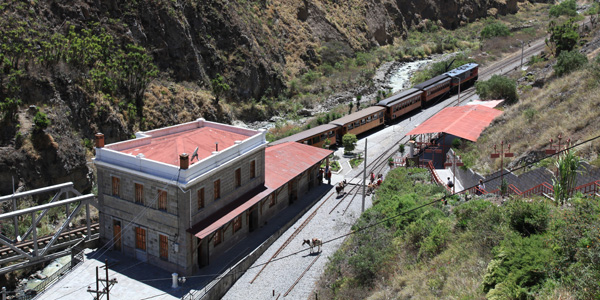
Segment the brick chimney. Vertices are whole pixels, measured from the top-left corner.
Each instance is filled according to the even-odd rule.
[[[95,136],[95,147],[98,148],[103,148],[105,144],[104,141],[104,135],[101,133],[97,133]]]
[[[189,155],[186,153],[184,153],[180,155],[180,169],[181,169],[185,170],[189,168]]]

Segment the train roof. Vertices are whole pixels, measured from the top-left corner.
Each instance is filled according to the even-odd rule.
[[[377,103],[377,105],[382,106],[387,106],[394,105],[391,103],[393,103],[404,98],[408,96],[411,96],[416,93],[421,93],[421,91],[417,89],[413,88],[411,88],[391,96]]]
[[[446,74],[451,77],[454,77],[467,71],[469,71],[473,69],[478,67],[479,65],[475,63],[468,63],[449,71],[443,74]]]
[[[332,124],[342,126],[349,123],[354,121],[359,120],[374,113],[381,112],[382,112],[387,108],[380,106],[372,106],[367,108],[366,108],[354,113],[348,115],[338,119],[332,121],[328,124]]]
[[[446,74],[442,74],[440,75],[439,75],[430,79],[419,84],[414,86],[414,88],[421,90],[422,90],[432,85],[433,85],[437,84],[446,80],[450,81],[450,77]]]
[[[272,146],[292,141],[295,142],[308,138],[315,135],[335,129],[338,125],[328,124],[324,124],[303,131],[287,137],[277,140],[268,144]]]

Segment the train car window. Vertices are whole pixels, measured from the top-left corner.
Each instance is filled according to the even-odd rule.
[[[355,128],[360,126],[360,121],[356,121],[354,124],[354,126]]]
[[[394,120],[396,118],[396,114],[393,114],[392,117]]]
[[[329,137],[333,137],[335,135],[334,131],[330,131],[329,133]]]
[[[362,119],[361,121],[361,125],[367,124],[366,123],[365,119]]]
[[[321,135],[321,140],[323,140],[327,139],[327,133],[325,133]]]
[[[383,112],[380,112],[380,116],[378,117],[383,118]]]
[[[312,139],[313,144],[315,144],[319,142],[320,141],[319,136],[317,136]]]

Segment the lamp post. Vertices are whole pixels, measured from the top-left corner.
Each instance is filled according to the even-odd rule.
[[[497,148],[495,144],[494,147],[494,153],[490,154],[490,158],[494,159],[500,157],[501,161],[501,169],[500,173],[501,181],[501,186],[500,184],[501,188],[504,181],[503,180],[503,158],[506,157],[513,157],[514,155],[515,154],[510,152],[510,144],[508,144],[508,147],[507,152],[504,152],[504,143],[502,140],[501,144],[501,148],[500,152],[497,152]],[[503,195],[504,197],[502,189],[500,189],[502,197]]]

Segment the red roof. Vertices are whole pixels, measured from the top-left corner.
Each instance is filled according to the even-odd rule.
[[[276,189],[282,186],[314,165],[324,159],[334,151],[294,142],[288,142],[265,148],[265,183],[268,188]]]
[[[493,119],[502,114],[502,111],[491,108],[481,105],[466,105],[468,106],[450,107],[444,109],[405,135],[413,135],[431,133],[437,133],[442,132],[450,134],[472,141],[476,141],[485,127],[491,123]]]
[[[260,186],[250,191],[210,216],[201,221],[187,231],[199,238],[203,239],[241,214],[288,182],[324,159],[334,151],[306,145],[295,142],[288,142],[274,146],[265,149],[265,186]]]
[[[196,162],[210,156],[216,149],[215,142],[218,142],[218,148],[220,152],[233,145],[236,140],[242,141],[248,138],[249,136],[234,132],[210,127],[202,127],[193,129],[156,137],[151,137],[150,143],[148,144],[121,149],[120,152],[133,155],[143,154],[145,158],[177,166],[179,166],[179,155],[183,153],[187,153],[191,156],[197,146],[198,148],[198,160],[193,160]]]

